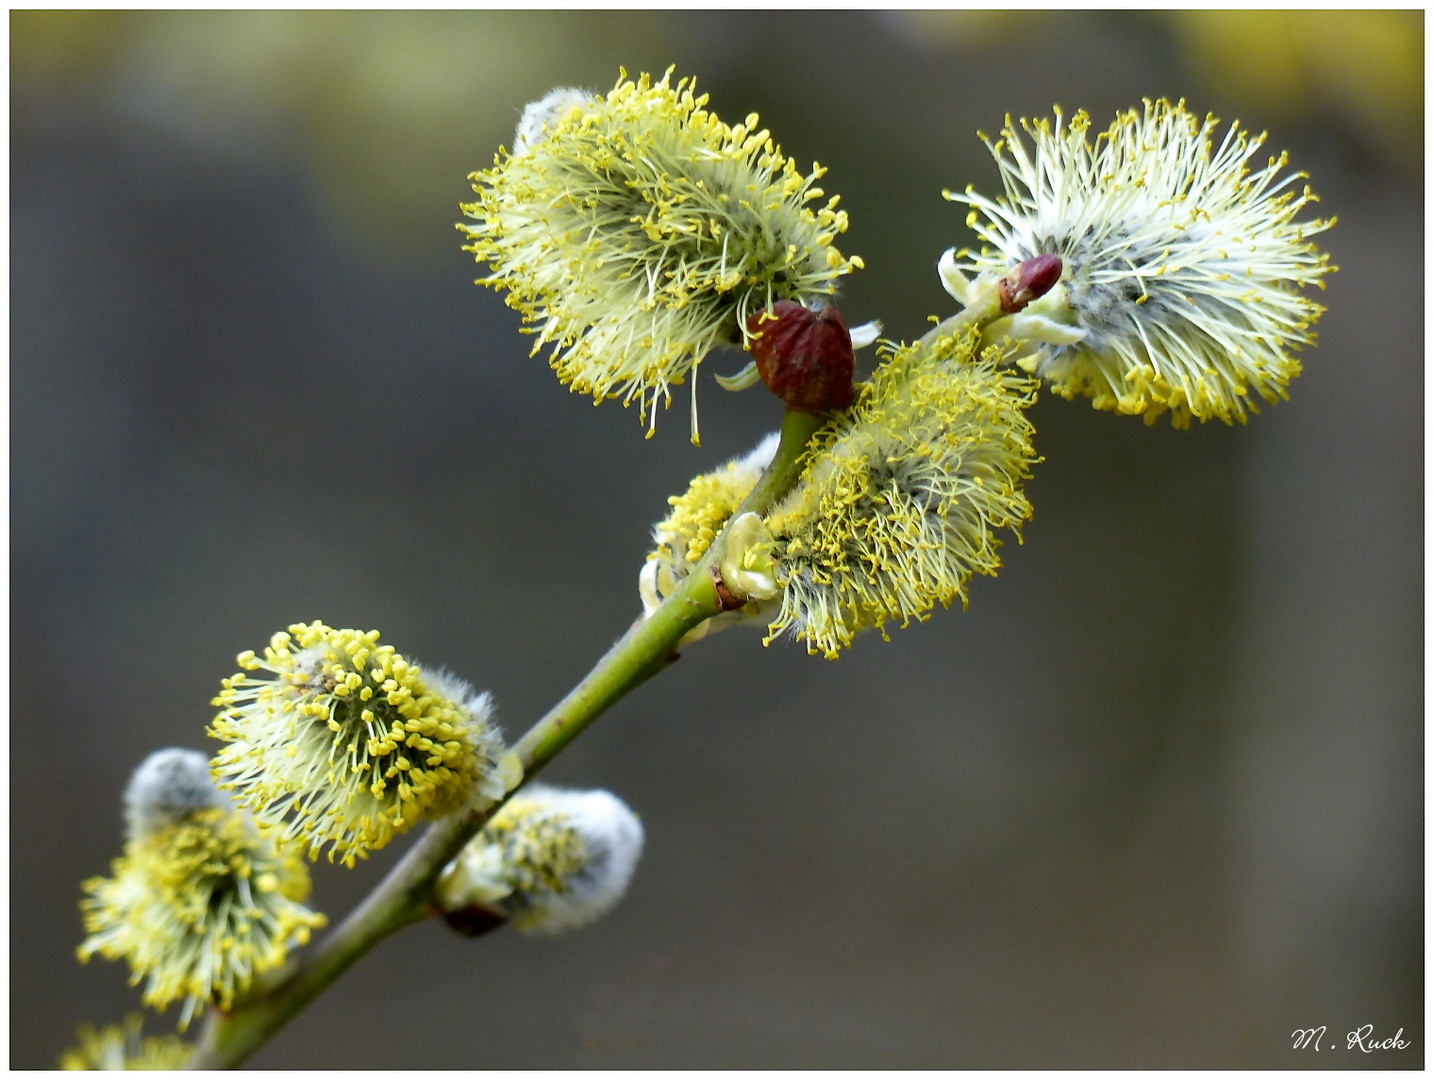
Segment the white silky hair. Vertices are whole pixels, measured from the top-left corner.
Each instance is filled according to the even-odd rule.
[[[741,471],[753,473],[758,478],[774,458],[780,441],[780,432],[773,432],[765,436],[749,453],[733,460]]]
[[[466,710],[474,722],[469,735],[479,755],[497,764],[505,749],[501,731],[496,721],[496,705],[493,694],[488,691],[476,692],[470,682],[444,668],[430,670],[419,665],[424,679],[429,689]],[[503,796],[506,790],[498,768],[486,774],[473,788],[469,797],[469,805],[475,809],[485,808]]]
[[[167,748],[153,753],[135,770],[124,795],[126,824],[131,838],[148,836],[179,821],[190,812],[229,804],[227,797],[216,788],[211,776],[209,759],[201,752],[180,748]]]
[[[498,846],[471,841],[446,868],[437,881],[434,895],[444,911],[451,912],[475,904],[492,905],[510,895],[513,891],[505,876],[502,849]]]
[[[571,87],[556,87],[541,98],[525,106],[515,132],[514,154],[522,154],[544,140],[554,124],[572,108],[590,103],[596,95],[582,89]]]
[[[467,709],[474,718],[489,726],[494,726],[496,708],[492,692],[476,692],[470,682],[445,669],[431,670],[421,668],[425,680],[430,688],[448,700]]]

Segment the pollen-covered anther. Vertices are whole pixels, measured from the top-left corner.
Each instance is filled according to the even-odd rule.
[[[815,311],[795,301],[779,301],[770,309],[755,313],[748,319],[749,348],[764,384],[791,409],[815,414],[845,408],[851,402],[855,364],[850,333],[845,320],[832,305],[824,305]]]
[[[1009,315],[1023,311],[1028,304],[1046,294],[1060,280],[1063,265],[1059,256],[1048,254],[1024,260],[997,283],[1001,310]]]

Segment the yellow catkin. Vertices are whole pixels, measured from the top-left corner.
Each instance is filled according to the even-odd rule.
[[[1034,400],[1036,382],[1001,364],[995,349],[978,358],[975,334],[940,339],[932,346],[909,345],[890,350],[869,383],[859,385],[855,403],[819,429],[799,485],[767,518],[777,579],[782,588],[780,612],[770,625],[768,641],[786,632],[807,643],[808,650],[834,659],[859,630],[924,619],[936,604],[966,599],[965,584],[973,573],[993,574],[999,566],[997,530],[1008,528],[1015,533],[1032,512],[1021,488],[1036,457],[1024,411]]]
[[[572,879],[586,867],[588,860],[587,847],[571,816],[545,807],[540,801],[520,796],[509,802],[482,830],[480,842],[498,849],[506,882],[519,900],[513,924],[522,930],[535,917],[529,909],[535,898],[561,895],[569,891]]]
[[[486,806],[504,793],[496,762],[502,751],[487,695],[474,695],[467,684],[445,673],[430,674],[379,641],[377,631],[337,630],[315,621],[275,635],[261,657],[249,651],[240,655],[241,672],[223,682],[210,735],[227,743],[212,762],[217,783],[247,806],[262,825],[276,830],[283,840],[307,845],[313,857],[325,844],[349,866],[421,820],[442,817],[466,805]],[[250,679],[250,671],[267,671],[272,679]]]
[[[708,111],[692,80],[671,81],[672,69],[659,81],[622,77],[610,93],[593,97],[560,90],[543,101],[545,121],[520,137],[513,153],[499,152],[492,169],[471,175],[478,200],[461,208],[475,222],[458,226],[472,242],[465,248],[492,271],[478,283],[501,289],[537,335],[534,353],[552,344],[551,365],[565,384],[596,399],[636,400],[651,433],[657,401],[670,402],[670,385],[681,383],[716,343],[743,341],[749,315],[779,299],[807,300],[834,292],[835,279],[861,266],[860,259],[844,257],[831,242],[848,227],[835,195],[821,205],[820,165],[803,175],[752,115],[733,128]]]
[[[290,947],[307,941],[311,929],[325,925],[325,917],[302,906],[311,888],[306,865],[295,854],[277,849],[271,839],[260,835],[242,810],[218,807],[193,811],[178,822],[129,840],[124,855],[112,862],[111,877],[85,881],[86,897],[81,904],[88,937],[78,951],[82,961],[95,954],[129,962],[133,984],[145,980],[144,1003],[160,1009],[183,998],[182,1027],[210,1001],[226,1009],[249,987],[254,977],[283,963]]]
[[[152,1071],[184,1069],[192,1051],[191,1047],[174,1035],[141,1037],[143,1017],[136,1013],[126,1017],[122,1024],[111,1024],[97,1030],[87,1024],[78,1030],[79,1045],[64,1052],[58,1060],[61,1070],[129,1070]]]

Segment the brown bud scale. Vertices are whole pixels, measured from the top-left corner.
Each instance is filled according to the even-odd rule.
[[[508,920],[507,915],[487,905],[481,904],[472,904],[452,911],[444,912],[443,917],[451,929],[464,936],[473,937],[481,936],[505,924]]]
[[[748,318],[747,331],[752,337],[748,346],[764,384],[792,410],[817,413],[845,408],[851,402],[855,363],[846,321],[834,307],[827,306],[815,312],[794,301],[782,300]]]
[[[721,611],[726,612],[738,610],[745,605],[745,601],[737,597],[726,584],[718,567],[714,565],[709,568],[709,575],[713,583],[718,599]]]

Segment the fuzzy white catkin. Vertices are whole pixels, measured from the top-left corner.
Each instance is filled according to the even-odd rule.
[[[552,813],[567,815],[583,841],[587,854],[582,869],[567,880],[565,893],[545,893],[529,898],[528,919],[521,920],[520,931],[537,935],[555,935],[590,924],[609,912],[624,897],[641,856],[645,838],[640,820],[624,802],[605,790],[573,791],[541,786],[528,794]]]
[[[590,924],[609,912],[624,896],[642,852],[645,833],[636,815],[618,798],[603,790],[577,791],[535,784],[514,796],[443,872],[434,893],[445,912],[455,912],[477,904],[508,917],[516,929],[525,934],[554,935]]]
[[[202,753],[181,748],[169,748],[152,753],[135,771],[125,792],[125,815],[130,837],[137,838],[150,835],[177,822],[189,812],[227,804],[228,800],[215,786],[211,776],[209,759]]]

